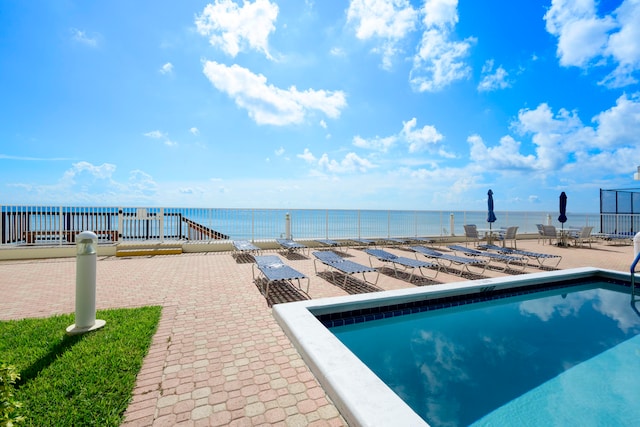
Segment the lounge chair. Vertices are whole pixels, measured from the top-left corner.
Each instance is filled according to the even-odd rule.
[[[329,270],[333,273],[337,271],[344,274],[344,282],[343,286],[346,286],[348,277],[355,274],[361,273],[365,283],[376,285],[379,278],[379,272],[373,268],[345,259],[339,255],[332,251],[318,251],[312,253],[315,258],[314,261],[314,267],[316,274],[318,273],[317,262],[321,262]],[[371,282],[366,279],[365,273],[368,273],[373,272],[377,273],[375,282]]]
[[[374,240],[357,238],[351,238],[353,239],[348,239],[360,246],[374,246],[375,248],[376,243]]]
[[[335,248],[342,247],[344,246],[339,241],[328,239],[317,239],[314,241],[325,247]],[[348,251],[348,247],[344,245],[345,251]]]
[[[435,239],[423,237],[412,237],[407,239],[413,242],[421,244],[433,244],[437,241]]]
[[[594,226],[583,226],[579,232],[573,232],[568,235],[569,239],[573,240],[576,247],[579,243],[581,247],[586,243],[588,243],[591,249],[591,234]]]
[[[304,250],[307,249],[307,246],[303,244],[294,241],[290,239],[276,239],[276,242],[282,247],[286,249],[289,253],[293,252],[300,251],[304,253]]]
[[[477,245],[481,239],[478,232],[477,227],[475,224],[465,224],[467,225],[463,225],[465,233],[465,246],[467,246],[469,241],[470,242],[475,242],[476,244]]]
[[[519,227],[517,226],[510,226],[512,227],[508,227],[499,234],[498,239],[502,241],[502,246],[506,248],[506,241],[510,240],[513,241],[513,248],[517,249],[517,231]]]
[[[260,251],[262,249],[245,240],[240,240],[238,241],[233,241],[233,245],[235,249],[235,251],[243,253],[256,253]]]
[[[605,241],[620,245],[629,244],[633,243],[633,239],[636,233],[630,232],[619,232],[615,233],[601,233],[593,234],[594,236],[599,238]]]
[[[488,250],[492,250],[501,253],[509,255],[518,255],[523,256],[530,259],[532,258],[536,260],[540,267],[546,267],[544,264],[545,260],[553,259],[557,258],[557,262],[553,267],[557,267],[562,259],[561,255],[550,254],[506,248],[495,245],[484,244],[478,247]]]
[[[378,239],[378,242],[380,242],[384,244],[395,245],[405,245],[411,243],[411,241],[407,239],[401,238],[394,238],[388,237],[390,238],[382,238]]]
[[[254,282],[261,274],[266,280],[266,288],[264,294],[268,299],[269,288],[270,284],[276,282],[286,283],[304,292],[308,295],[310,280],[307,276],[287,265],[276,255],[265,255],[261,256],[254,256],[255,262],[252,267],[252,271]],[[301,280],[307,279],[306,291],[303,291]],[[256,275],[256,267],[260,271]],[[293,283],[297,281],[297,286]]]
[[[560,243],[558,241],[558,235],[556,227],[551,225],[543,225],[542,228],[542,234],[539,239],[542,239],[543,246],[544,245],[545,240],[549,240],[549,244],[552,244],[554,239],[556,240],[556,243]]]
[[[393,266],[395,277],[397,278],[398,266],[405,272],[411,270],[410,275],[409,282],[412,282],[416,268],[424,278],[428,278],[422,269],[436,268],[436,273],[431,278],[436,278],[440,270],[440,265],[437,263],[426,262],[406,257],[401,257],[380,249],[366,249],[365,251],[370,257],[370,264],[373,269],[373,258],[385,263],[391,263]]]
[[[451,245],[447,248],[471,257],[485,257],[490,260],[498,261],[504,263],[504,267],[501,271],[506,271],[511,265],[511,263],[521,263],[521,270],[525,269],[527,260],[524,256],[508,255],[506,254],[482,251],[465,247],[460,245]]]
[[[465,270],[469,273],[474,274],[468,267],[473,266],[480,268],[482,266],[482,270],[480,274],[484,273],[488,261],[475,258],[464,257],[446,254],[440,252],[423,246],[413,246],[408,248],[417,253],[419,253],[429,258],[434,259],[439,263],[441,267],[448,271],[453,264],[459,265],[458,274],[461,276]]]

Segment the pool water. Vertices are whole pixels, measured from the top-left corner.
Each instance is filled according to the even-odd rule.
[[[331,332],[341,341],[431,426],[485,425],[640,425],[640,406],[636,402],[640,380],[640,317],[631,305],[627,287],[601,282],[536,293],[330,328]]]

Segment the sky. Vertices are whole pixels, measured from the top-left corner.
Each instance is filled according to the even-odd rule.
[[[599,189],[640,187],[633,177],[640,163],[640,0],[349,0],[256,0],[170,1],[0,0],[0,205],[20,205],[338,209],[486,210],[487,191],[493,189],[496,211],[557,211],[560,192],[568,194],[568,212],[599,212]]]

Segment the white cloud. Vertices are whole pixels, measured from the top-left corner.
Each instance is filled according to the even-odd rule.
[[[159,130],[155,130],[142,134],[145,136],[154,139],[164,139],[163,143],[167,146],[172,147],[176,146],[179,144],[178,143],[169,139],[168,134],[165,133]]]
[[[509,136],[502,137],[498,146],[492,147],[487,147],[480,136],[476,135],[471,135],[467,140],[470,145],[470,159],[489,170],[523,170],[534,169],[536,162],[536,158],[532,155],[523,156],[520,152],[520,143]]]
[[[602,174],[618,174],[624,170],[634,170],[640,154],[640,147],[637,143],[637,136],[640,132],[640,94],[619,96],[616,105],[592,118],[593,126],[585,125],[576,111],[569,111],[562,108],[555,113],[548,104],[543,103],[534,109],[524,109],[519,112],[517,120],[512,125],[515,131],[524,136],[530,136],[534,151],[527,153],[522,153],[521,143],[508,135],[501,138],[498,145],[491,147],[486,145],[479,135],[471,135],[468,139],[470,146],[470,156],[476,167],[495,171],[530,170],[544,176],[565,171],[565,176],[577,179],[582,175],[587,179],[591,170],[597,170]]]
[[[285,152],[285,149],[283,147],[279,147],[274,153],[278,156],[282,156]]]
[[[397,136],[379,137],[377,136],[373,138],[369,139],[365,139],[358,135],[353,138],[353,145],[357,147],[372,150],[383,152],[387,152],[395,143],[397,140]]]
[[[478,91],[484,92],[487,91],[492,91],[505,88],[510,87],[510,83],[507,79],[508,75],[507,71],[501,66],[494,70],[493,71],[494,61],[488,59],[482,69],[482,79],[478,86]]]
[[[423,12],[424,16],[423,21],[427,28],[434,27],[454,27],[458,21],[457,8],[458,0],[425,0],[423,8]]]
[[[65,178],[71,178],[84,172],[96,178],[103,179],[109,179],[116,170],[116,166],[112,164],[108,163],[104,163],[101,165],[97,166],[85,161],[81,161],[73,164],[71,169],[65,172]]]
[[[327,124],[324,120],[320,120],[319,124],[323,129],[327,129]]]
[[[547,31],[558,38],[557,54],[561,65],[585,68],[593,66],[606,66],[612,62],[615,66],[614,70],[600,82],[610,87],[621,87],[638,82],[633,74],[640,69],[640,47],[638,43],[640,36],[640,0],[626,0],[610,15],[598,17],[596,1],[592,0],[553,0],[551,7],[544,16]]]
[[[167,135],[159,130],[155,130],[143,134],[146,136],[155,139],[165,138]]]
[[[318,165],[323,169],[331,173],[343,173],[362,172],[366,172],[370,169],[377,167],[368,160],[360,157],[356,154],[349,151],[341,161],[331,160],[325,152],[318,161]]]
[[[308,89],[302,92],[297,90],[295,86],[285,89],[281,89],[267,83],[267,79],[262,75],[257,75],[246,69],[235,64],[230,67],[213,61],[206,61],[203,71],[206,76],[215,87],[232,98],[239,107],[247,110],[250,117],[258,124],[285,125],[303,122],[307,115],[316,110],[321,112],[330,118],[337,118],[346,104],[346,99],[343,91],[329,91]]]
[[[198,31],[201,35],[209,37],[211,45],[219,47],[230,56],[235,57],[240,52],[251,49],[261,52],[268,58],[272,59],[268,45],[269,34],[275,30],[275,22],[279,12],[277,4],[272,3],[268,0],[257,0],[253,2],[244,0],[242,7],[230,0],[215,0],[214,4],[208,4],[204,9],[201,15],[196,16],[195,23]]]
[[[446,28],[432,27],[424,31],[417,53],[413,59],[413,65],[410,75],[410,81],[415,90],[420,92],[429,91],[438,91],[458,80],[465,79],[471,75],[471,68],[463,59],[469,55],[470,48],[475,42],[475,38],[468,38],[462,41],[456,41],[450,40],[450,31]]]
[[[313,163],[317,160],[314,155],[310,152],[308,148],[305,148],[303,154],[298,154],[297,157],[302,159],[309,163]]]
[[[404,122],[401,130],[398,134],[384,137],[377,136],[370,139],[366,139],[358,135],[353,138],[353,145],[358,147],[385,153],[395,146],[398,141],[408,143],[408,152],[413,153],[423,151],[429,147],[437,144],[443,139],[443,135],[439,133],[434,126],[427,125],[420,129],[415,129],[417,122],[416,118],[412,118],[411,120]]]
[[[170,62],[166,62],[160,69],[159,72],[162,74],[172,74],[173,70],[173,66]]]
[[[597,115],[592,121],[598,125],[596,145],[600,147],[612,147],[630,145],[638,145],[638,137],[640,134],[640,93],[637,93],[630,97],[624,94],[617,99],[615,106]]]
[[[311,175],[321,177],[326,173],[335,174],[346,174],[358,172],[364,173],[373,168],[378,167],[368,160],[359,156],[352,152],[347,153],[343,159],[341,160],[330,159],[328,154],[324,153],[319,159],[307,148],[305,148],[303,153],[297,155],[297,157],[312,165],[317,166],[318,170],[309,171]]]
[[[380,45],[372,51],[381,53],[383,58],[383,68],[388,69],[392,66],[392,59],[398,50],[397,45],[407,34],[414,30],[417,18],[417,11],[413,8],[408,0],[352,0],[347,11],[347,22],[355,24],[356,37],[361,40],[375,39],[380,41]]]
[[[401,133],[409,143],[409,152],[412,153],[423,151],[428,146],[437,143],[443,139],[443,135],[438,132],[434,126],[429,125],[425,125],[422,129],[414,130],[417,122],[416,118],[413,118],[407,122],[403,122],[403,128]]]
[[[97,47],[98,43],[98,39],[95,37],[89,37],[86,32],[75,28],[71,28],[72,39],[77,42],[85,45],[91,47]]]
[[[191,127],[189,130],[191,134],[195,135],[196,136],[200,135],[199,134],[199,129],[196,127]]]

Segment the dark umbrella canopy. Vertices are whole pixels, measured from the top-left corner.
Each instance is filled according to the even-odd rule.
[[[491,189],[488,192],[488,215],[487,222],[489,222],[491,227],[491,224],[497,220],[497,219],[494,212],[494,206],[493,193]]]
[[[567,201],[567,197],[565,193],[566,192],[562,192],[559,199],[559,210],[560,214],[558,218],[558,221],[564,225],[564,224],[567,220],[566,211]]]

